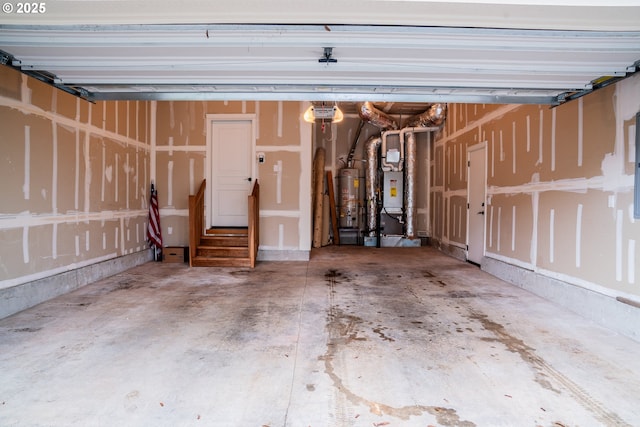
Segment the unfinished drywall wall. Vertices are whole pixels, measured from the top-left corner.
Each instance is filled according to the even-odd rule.
[[[13,288],[77,269],[145,250],[149,165],[148,122],[148,104],[144,102],[101,102],[90,104],[3,66],[0,71],[0,194],[0,289],[3,293],[4,315],[12,311],[11,307],[22,309],[23,302],[11,302]],[[66,290],[74,286],[66,284]]]
[[[282,259],[308,259],[310,248],[311,127],[302,120],[303,104],[298,102],[224,101],[198,102],[194,101],[174,102],[154,102],[155,135],[152,144],[152,150],[155,154],[153,170],[158,193],[164,244],[168,246],[188,246],[188,196],[195,193],[213,165],[207,155],[207,115],[226,115],[252,117],[255,124],[255,152],[250,154],[255,164],[256,178],[260,183],[260,240],[259,259],[278,259],[278,252]],[[264,153],[264,163],[258,163],[257,153]]]
[[[637,273],[640,269],[640,260],[636,248],[640,233],[640,224],[633,217],[633,177],[635,153],[635,115],[640,109],[640,76],[634,76],[619,83],[555,108],[533,105],[473,105],[451,104],[444,132],[433,147],[431,199],[432,203],[432,236],[440,245],[464,248],[466,243],[466,222],[464,218],[466,207],[466,150],[476,144],[486,142],[487,198],[485,256],[566,283],[613,297],[640,300],[640,283]]]

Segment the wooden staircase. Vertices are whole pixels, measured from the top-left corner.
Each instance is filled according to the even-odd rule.
[[[251,267],[251,260],[249,254],[249,250],[248,227],[240,228],[214,228],[206,230],[206,234],[201,236],[200,243],[197,247],[195,256],[191,265],[193,266],[226,267]]]
[[[257,179],[254,183],[253,191],[248,197],[248,213],[249,223],[248,227],[216,227],[204,230],[204,195],[205,183],[204,179],[196,195],[189,196],[189,200],[190,266],[195,267],[255,267],[259,243],[259,187]]]

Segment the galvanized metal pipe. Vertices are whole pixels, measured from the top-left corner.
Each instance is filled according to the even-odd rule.
[[[365,146],[366,163],[365,182],[367,213],[367,233],[370,238],[376,236],[377,224],[377,213],[378,191],[379,184],[377,179],[378,175],[378,152],[382,139],[380,135],[373,135],[366,141]]]
[[[392,129],[398,129],[398,125],[396,121],[389,115],[376,108],[371,102],[365,102],[361,104],[358,104],[358,113],[361,119],[378,127],[383,130]]]
[[[439,126],[443,124],[446,118],[447,112],[447,103],[437,103],[432,105],[424,112],[408,118],[402,127],[404,128],[419,127],[428,127]]]
[[[407,135],[405,152],[406,158],[406,165],[404,173],[405,177],[405,197],[404,201],[405,209],[405,237],[409,239],[415,239],[415,230],[416,202],[416,181],[417,169],[416,165],[417,161],[417,149],[416,136],[414,132],[408,132]]]
[[[405,192],[404,196],[405,226],[405,237],[412,239],[416,237],[416,212],[417,214],[416,202],[417,150],[417,142],[415,134],[436,131],[440,128],[438,127],[419,127],[411,128],[407,127],[402,129],[400,133],[400,144],[405,146],[406,165],[405,170]]]

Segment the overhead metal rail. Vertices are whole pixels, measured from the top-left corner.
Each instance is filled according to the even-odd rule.
[[[165,25],[90,25],[52,26],[0,25],[0,51],[6,64],[51,85],[87,100],[235,100],[376,101],[545,104],[559,105],[637,73],[640,56],[640,31],[585,31],[354,25],[174,25]]]

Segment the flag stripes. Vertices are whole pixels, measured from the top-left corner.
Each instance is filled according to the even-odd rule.
[[[149,207],[149,222],[148,226],[147,235],[149,241],[151,245],[158,249],[162,249],[162,238],[160,224],[160,216],[159,212],[157,196],[157,192],[152,184],[151,189],[151,195]]]

